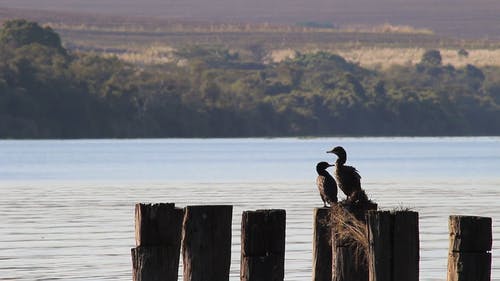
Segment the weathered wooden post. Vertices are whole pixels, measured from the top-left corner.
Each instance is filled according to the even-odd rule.
[[[419,229],[419,216],[418,212],[410,211],[397,211],[393,213],[394,218],[393,241],[393,264],[392,268],[393,272],[393,280],[396,281],[402,280],[409,281],[418,281],[419,279],[420,250]]]
[[[229,281],[229,275],[231,256],[231,244],[232,206],[226,205],[220,205],[216,206],[189,206],[185,208],[185,214],[184,218],[182,248],[184,271],[184,281]]]
[[[368,240],[365,216],[368,211],[377,209],[377,204],[370,202],[366,202],[362,204],[350,205],[339,203],[332,206],[331,215],[332,230],[331,234],[332,244],[332,281],[368,281],[368,266],[366,262],[366,255],[368,247]]]
[[[244,211],[242,215],[241,234],[241,258],[240,281],[284,281],[285,240],[286,218],[286,214],[285,210],[274,209],[271,210]]]
[[[183,214],[183,209],[175,208],[174,203],[163,203],[159,204],[135,204],[135,227],[136,247],[131,250],[133,269],[133,280],[136,281],[176,281],[178,278],[178,272]]]
[[[419,281],[419,238],[418,213],[410,211],[397,211],[392,213],[388,211],[370,211],[367,216],[367,220],[369,243],[369,257],[368,261],[369,267],[369,281],[397,281],[401,280],[410,281]]]
[[[314,224],[313,245],[313,270],[312,281],[332,281],[332,255],[330,221],[330,208],[322,207],[324,208],[314,208],[313,217]]]
[[[391,213],[388,211],[372,211],[367,213],[367,221],[369,244],[370,248],[369,249],[368,261],[369,269],[369,281],[392,281],[392,267],[393,259],[392,255],[393,247],[393,219]]]
[[[450,242],[448,262],[448,266],[447,281],[491,281],[491,261],[492,233],[492,220],[488,217],[466,216],[450,216],[449,221]]]

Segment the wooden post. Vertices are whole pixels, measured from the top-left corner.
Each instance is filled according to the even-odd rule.
[[[368,266],[366,262],[366,249],[360,249],[360,244],[366,244],[364,247],[368,248],[368,238],[367,234],[365,216],[368,211],[377,209],[377,204],[369,202],[358,205],[343,205],[340,203],[333,206],[331,211],[332,221],[331,235],[332,243],[332,281],[368,281]],[[352,238],[339,235],[340,232],[353,228],[360,233],[357,238],[365,241],[354,242]],[[339,216],[347,226],[337,225]]]
[[[419,281],[419,240],[418,213],[410,211],[397,211],[393,213],[386,211],[372,211],[367,214],[367,219],[369,242],[369,281],[397,281],[401,280],[410,281]]]
[[[449,221],[450,243],[448,262],[448,268],[447,281],[491,281],[491,260],[492,232],[492,220],[488,217],[460,216],[450,216]]]
[[[184,271],[184,281],[228,281],[231,258],[231,246],[232,206],[226,205],[220,205],[218,206],[189,206],[185,208],[182,247]]]
[[[313,216],[314,222],[313,247],[313,272],[312,281],[332,281],[332,255],[330,222],[330,208],[322,208],[314,208]]]
[[[364,264],[359,261],[360,260],[352,246],[346,245],[343,246],[339,245],[335,245],[332,256],[332,281],[346,281],[350,280],[357,281],[368,281],[368,270]]]
[[[284,281],[285,240],[286,218],[286,214],[285,210],[274,209],[271,210],[244,211],[242,215],[241,234],[241,258],[240,281]]]
[[[393,241],[393,266],[392,264],[393,274],[392,276],[394,281],[402,280],[409,281],[419,281],[419,268],[420,256],[419,252],[420,248],[419,237],[419,217],[418,212],[408,211],[398,211],[392,214],[394,218]]]
[[[393,281],[392,276],[392,269],[393,259],[392,255],[393,249],[393,217],[389,211],[370,211],[367,216],[367,220],[369,243],[369,255],[368,259],[369,269],[369,281]]]
[[[163,203],[159,204],[135,204],[135,223],[136,247],[131,250],[133,269],[133,281],[154,281],[158,280],[176,281],[178,278],[178,272],[183,214],[183,210],[175,207],[173,203]]]

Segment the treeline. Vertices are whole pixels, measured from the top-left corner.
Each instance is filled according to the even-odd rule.
[[[279,63],[265,64],[260,62],[261,50],[256,46],[254,60],[222,48],[187,47],[177,53],[181,61],[155,66],[140,66],[128,64],[115,58],[105,58],[92,54],[68,52],[61,44],[60,36],[52,30],[24,20],[6,21],[0,31],[0,138],[111,138],[144,137],[240,137],[263,136],[388,135],[500,135],[500,68],[480,69],[471,65],[461,68],[443,65],[440,52],[432,50],[426,52],[419,64],[393,67],[384,71],[375,71],[362,68],[331,53],[299,54],[294,58]]]

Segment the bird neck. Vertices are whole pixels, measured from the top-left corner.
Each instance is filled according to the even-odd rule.
[[[346,162],[346,157],[344,156],[339,156],[336,161],[336,167],[338,167],[343,166]]]
[[[329,174],[326,170],[322,169],[317,169],[317,171],[318,175],[325,176],[329,175]]]

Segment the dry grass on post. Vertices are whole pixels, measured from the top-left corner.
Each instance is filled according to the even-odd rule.
[[[332,206],[330,221],[331,228],[335,230],[332,235],[335,235],[331,241],[342,241],[343,245],[352,249],[355,257],[355,261],[360,265],[366,265],[367,263],[369,244],[367,229],[365,223],[359,220],[342,206],[339,204]]]

